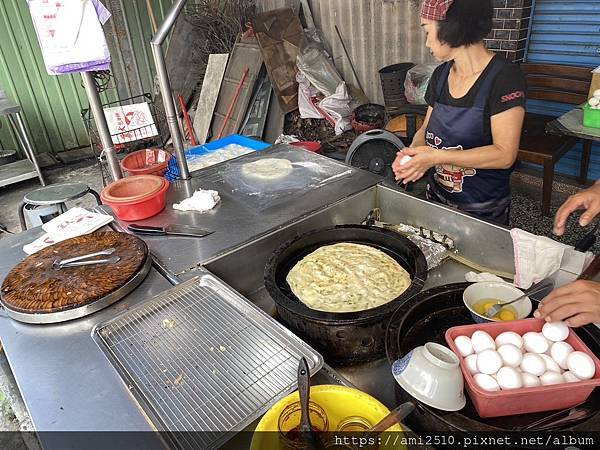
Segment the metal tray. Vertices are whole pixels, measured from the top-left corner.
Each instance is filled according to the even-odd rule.
[[[97,325],[93,331],[93,337],[120,374],[154,425],[158,430],[171,432],[169,438],[181,448],[212,448],[220,446],[233,435],[232,431],[241,431],[261,415],[278,400],[296,389],[298,360],[302,356],[307,357],[312,375],[324,365],[322,357],[280,324],[211,274],[204,274],[179,285],[102,324]],[[200,431],[203,433],[180,433],[186,431]]]

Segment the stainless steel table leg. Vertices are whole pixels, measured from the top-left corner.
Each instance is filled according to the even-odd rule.
[[[46,186],[46,183],[38,163],[37,158],[34,151],[30,141],[20,113],[15,113],[16,119],[16,125],[14,119],[11,114],[8,116],[11,123],[14,129],[16,134],[20,136],[21,145],[23,145],[24,149],[32,163],[33,163],[39,179],[42,186]]]

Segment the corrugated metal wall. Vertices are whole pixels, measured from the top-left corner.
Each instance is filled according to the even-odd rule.
[[[334,27],[337,24],[343,37],[365,92],[372,102],[383,103],[383,98],[379,78],[378,70],[388,65],[408,61],[419,63],[432,61],[432,57],[425,45],[425,35],[420,26],[419,9],[409,0],[310,0],[311,11],[316,25],[323,33],[331,47],[335,63],[347,82],[355,84],[353,74]],[[257,10],[261,11],[298,4],[298,0],[257,0]]]
[[[594,68],[600,66],[600,0],[583,1],[573,0],[536,0],[533,15],[532,26],[527,56],[527,62],[537,62],[561,64]],[[581,146],[580,144],[562,158],[557,166],[557,171],[570,175],[578,175],[581,156]],[[560,115],[570,110],[572,106],[548,102],[535,101],[528,101],[528,111],[546,114]],[[593,147],[588,178],[593,179],[600,179],[600,144],[596,143]]]
[[[0,0],[0,89],[4,89],[10,97],[21,104],[24,109],[24,115],[37,152],[57,152],[90,144],[87,132],[80,115],[81,109],[88,106],[80,75],[49,76],[46,72],[28,8],[25,0]],[[102,95],[103,102],[151,91],[154,68],[149,47],[151,31],[145,0],[109,0],[104,2],[114,15],[104,28],[113,60],[112,72],[115,76],[108,91]],[[3,125],[0,129],[0,148],[12,149],[19,148],[5,118],[1,120]],[[151,0],[157,21],[161,22],[173,0]]]

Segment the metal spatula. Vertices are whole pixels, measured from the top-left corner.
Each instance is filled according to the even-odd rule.
[[[502,303],[496,304],[492,306],[485,311],[485,316],[489,318],[493,318],[497,314],[505,307],[518,301],[526,297],[545,291],[549,292],[553,290],[555,283],[553,279],[547,278],[538,283],[533,285],[528,289],[520,296],[511,301]]]

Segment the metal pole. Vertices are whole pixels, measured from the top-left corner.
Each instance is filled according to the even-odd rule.
[[[10,114],[8,115],[8,119],[12,126],[17,138],[27,157],[33,164],[39,179],[42,186],[47,186],[33,148],[23,121],[20,112],[15,113],[16,119]]]
[[[189,179],[190,177],[185,154],[182,136],[180,131],[176,108],[172,93],[165,61],[161,46],[174,24],[187,0],[178,0],[170,9],[164,21],[154,36],[151,42],[152,51],[156,66],[162,99],[164,104],[167,123],[170,131],[180,173],[181,179]]]
[[[364,94],[365,93],[364,89],[363,89],[359,78],[357,74],[354,66],[347,49],[345,43],[339,30],[336,24],[334,27],[339,39],[345,54],[350,66],[359,88],[363,93]]]
[[[118,160],[116,154],[112,139],[98,92],[91,72],[82,72],[82,77],[84,85],[97,128],[103,148],[113,180],[117,180],[123,178],[123,174]]]

